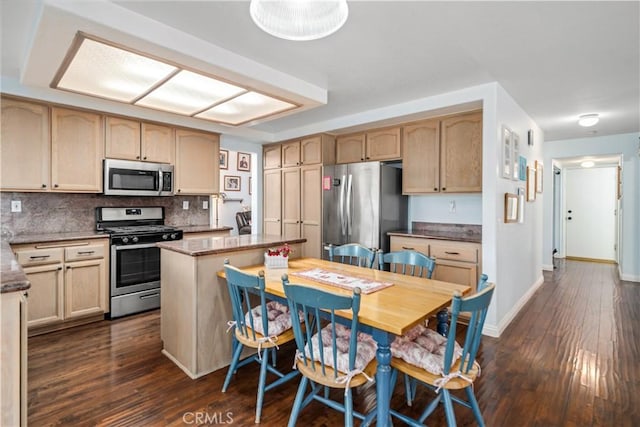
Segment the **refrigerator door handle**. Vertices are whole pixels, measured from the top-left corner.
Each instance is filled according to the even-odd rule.
[[[346,235],[345,206],[344,208],[345,197],[345,193],[346,177],[347,176],[343,175],[340,184],[339,207],[340,221],[341,229],[341,233],[343,236]]]
[[[347,190],[346,200],[347,208],[347,234],[351,236],[352,230],[352,218],[351,214],[352,196],[352,176],[350,173],[348,177]]]

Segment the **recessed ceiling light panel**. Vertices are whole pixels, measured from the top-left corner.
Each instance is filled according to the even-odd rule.
[[[294,104],[284,101],[262,94],[255,92],[248,92],[224,103],[216,106],[195,116],[196,117],[217,121],[229,124],[236,125],[298,107]]]
[[[585,161],[581,162],[580,166],[584,168],[590,168],[594,166],[596,162],[588,160],[590,161]]]
[[[192,115],[222,101],[246,92],[246,89],[236,86],[189,71],[183,70],[134,104],[138,105],[163,110],[180,114]]]
[[[89,39],[84,38],[61,78],[55,87],[81,93],[129,103],[178,70],[176,67],[138,54]]]
[[[580,126],[587,127],[593,126],[599,122],[599,115],[594,113],[595,114],[586,114],[579,116],[578,123]]]

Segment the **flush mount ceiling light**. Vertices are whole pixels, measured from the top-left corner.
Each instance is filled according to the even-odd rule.
[[[599,119],[599,115],[594,113],[595,114],[587,114],[581,115],[579,116],[578,123],[580,126],[587,127],[593,126],[598,123]]]
[[[299,105],[276,97],[254,91],[244,86],[190,70],[177,64],[126,49],[82,33],[78,33],[68,54],[53,81],[50,87],[64,90],[207,120],[235,126],[300,107]]]
[[[581,162],[580,166],[584,168],[590,168],[594,166],[596,162],[588,160],[590,161],[585,161]]]
[[[250,9],[250,14],[256,25],[264,31],[278,38],[296,41],[305,41],[323,38],[337,31],[346,22],[348,15],[348,8],[346,0],[251,0]]]

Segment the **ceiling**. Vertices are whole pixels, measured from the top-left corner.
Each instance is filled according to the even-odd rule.
[[[343,29],[324,39],[306,42],[282,41],[259,30],[249,18],[249,1],[208,1],[2,0],[2,90],[85,106],[116,109],[109,101],[92,101],[81,95],[64,94],[64,98],[48,87],[77,31],[82,31],[225,78],[239,79],[257,89],[276,93],[303,105],[302,111],[221,131],[253,139],[274,140],[283,135],[334,132],[349,128],[348,116],[486,83],[498,82],[544,131],[546,141],[640,131],[640,2],[587,1],[583,2],[513,2],[349,1],[350,15]],[[601,122],[591,128],[581,128],[576,124],[578,114],[600,112]],[[145,118],[139,106],[124,111]],[[172,116],[153,112],[159,120]]]

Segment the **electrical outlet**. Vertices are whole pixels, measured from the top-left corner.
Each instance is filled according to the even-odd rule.
[[[183,210],[188,210],[189,208],[189,201],[183,201],[182,208],[183,206]]]
[[[21,201],[11,201],[11,212],[15,212],[18,213],[22,212]]]
[[[455,213],[456,211],[456,204],[455,200],[451,200],[449,203],[449,212],[451,213]]]
[[[202,208],[203,210],[207,210],[209,206],[209,202],[206,200],[202,202]]]

